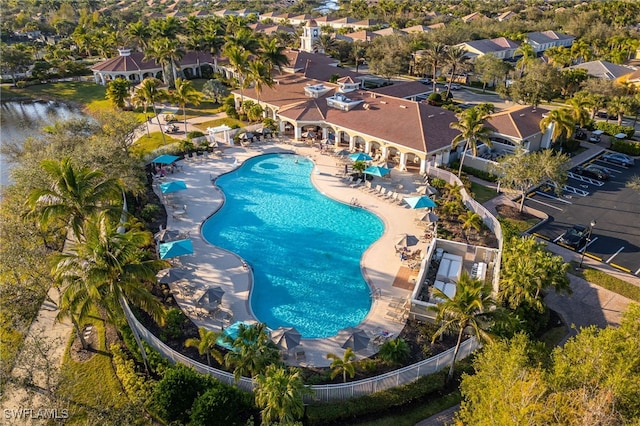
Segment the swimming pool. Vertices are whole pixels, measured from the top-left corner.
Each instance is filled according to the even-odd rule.
[[[226,200],[222,208],[202,224],[202,235],[208,242],[236,253],[251,264],[254,274],[254,282],[250,302],[257,319],[273,329],[283,326],[295,327],[304,338],[322,338],[335,335],[340,329],[358,324],[365,318],[371,307],[370,289],[361,274],[360,260],[365,250],[382,235],[384,228],[382,221],[370,212],[334,201],[317,191],[309,179],[314,165],[309,159],[294,155],[269,154],[247,160],[240,168],[217,179],[216,183],[224,192]]]

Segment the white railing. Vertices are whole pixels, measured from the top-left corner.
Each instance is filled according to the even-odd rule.
[[[428,359],[376,377],[341,384],[321,385],[308,386],[314,393],[307,398],[307,402],[316,401],[324,402],[347,399],[370,394],[394,387],[410,383],[421,377],[438,371],[450,365],[453,355],[454,347],[446,351]],[[122,305],[125,314],[131,327],[134,328],[133,333],[141,338],[168,360],[174,363],[178,362],[191,367],[203,374],[209,374],[221,381],[228,384],[234,384],[244,391],[252,392],[256,384],[250,379],[242,376],[236,384],[233,374],[204,365],[172,349],[154,335],[138,321],[126,302]],[[475,338],[469,338],[461,344],[457,359],[464,359],[480,346]]]

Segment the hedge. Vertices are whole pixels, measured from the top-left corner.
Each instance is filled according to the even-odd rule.
[[[630,155],[635,156],[640,156],[640,143],[638,142],[627,141],[613,140],[611,143],[611,150]]]
[[[629,139],[634,135],[635,131],[634,127],[630,126],[621,126],[616,123],[602,122],[597,122],[595,126],[596,128],[605,132],[605,134],[613,136],[619,133],[624,133]]]

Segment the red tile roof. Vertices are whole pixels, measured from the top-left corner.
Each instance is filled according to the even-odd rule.
[[[487,121],[487,126],[498,133],[523,140],[531,136],[541,133],[539,126],[544,114],[548,114],[549,110],[540,107],[534,108],[530,106],[515,106],[509,109],[492,115]]]

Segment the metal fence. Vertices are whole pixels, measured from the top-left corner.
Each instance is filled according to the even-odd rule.
[[[444,352],[415,364],[375,377],[347,383],[326,385],[313,385],[308,387],[314,392],[306,398],[306,402],[325,402],[348,399],[373,393],[412,382],[423,376],[436,372],[450,365],[454,351],[454,347]],[[135,336],[138,336],[161,354],[165,358],[174,363],[178,362],[191,367],[203,374],[209,374],[221,381],[228,384],[234,384],[241,389],[248,392],[253,391],[255,384],[252,379],[242,377],[236,384],[233,374],[204,365],[170,348],[141,324],[124,301],[123,308],[126,316]],[[475,338],[469,338],[461,344],[457,359],[464,359],[480,346]]]

